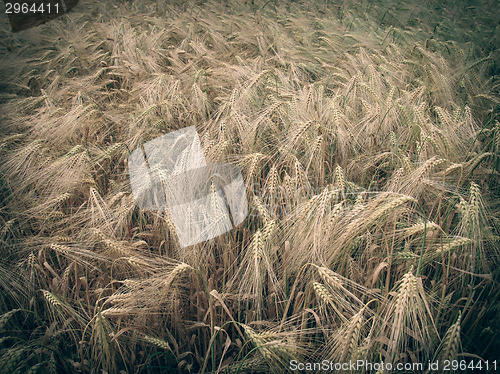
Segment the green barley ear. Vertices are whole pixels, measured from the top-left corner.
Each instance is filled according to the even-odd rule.
[[[171,349],[169,344],[165,341],[159,338],[154,337],[147,335],[143,334],[145,335],[142,335],[142,339],[146,342],[150,344],[154,345],[160,348],[168,351],[172,353],[173,353],[172,349]]]
[[[349,317],[357,313],[359,307],[363,306],[363,303],[357,295],[365,293],[366,289],[362,286],[349,279],[343,277],[339,274],[334,272],[326,267],[314,265],[314,267],[323,282],[323,284],[316,282],[313,283],[313,288],[318,296],[325,302],[332,307],[336,314],[342,321],[346,321],[346,315]]]
[[[272,360],[272,352],[266,347],[265,346],[266,340],[264,339],[258,334],[250,327],[246,325],[243,325],[243,326],[245,333],[248,337],[252,343],[258,350],[266,360]]]
[[[304,351],[306,350],[300,351],[293,332],[289,333],[285,332],[280,334],[274,333],[258,333],[248,325],[242,324],[243,329],[246,336],[254,348],[262,357],[273,371],[274,372],[290,372],[289,365],[291,360],[300,360]]]
[[[0,330],[4,328],[4,326],[8,323],[9,319],[17,312],[21,310],[20,309],[14,309],[7,312],[0,316]]]
[[[51,312],[56,320],[62,321],[66,322],[70,318],[74,319],[78,325],[83,326],[85,323],[85,318],[72,306],[68,302],[64,301],[59,297],[47,290],[41,290],[42,293],[47,303],[50,307]]]
[[[342,282],[338,275],[329,269],[325,267],[316,266],[318,273],[324,282],[334,289],[342,288]]]
[[[305,172],[299,160],[297,159],[294,165],[295,176],[295,180],[296,184],[299,188],[306,189],[308,186],[309,182]]]
[[[345,200],[346,179],[344,171],[338,164],[335,169],[335,179],[336,185],[338,185],[341,190],[342,196]]]
[[[385,344],[379,349],[383,349],[386,353],[386,360],[389,362],[394,362],[402,356],[410,355],[412,351],[417,350],[428,353],[432,350],[433,342],[432,338],[434,334],[435,328],[426,295],[420,279],[413,275],[413,266],[409,271],[405,273],[398,285],[396,291],[389,302],[385,307],[383,312],[374,327],[381,329],[381,334],[386,337]]]
[[[278,171],[276,166],[274,165],[273,164],[270,170],[266,181],[267,193],[269,197],[269,202],[274,203],[277,191],[277,189],[279,181]]]
[[[92,357],[94,362],[98,363],[107,371],[116,372],[116,355],[118,354],[115,350],[115,342],[113,341],[114,333],[110,322],[101,312],[101,308],[97,307],[96,313],[92,321],[91,339],[92,343]]]
[[[276,220],[269,220],[265,225],[262,230],[262,233],[264,241],[270,240],[272,236],[276,229]]]
[[[399,148],[396,135],[393,131],[390,131],[389,136],[390,134],[390,138],[391,146],[394,151],[394,152],[399,153]]]
[[[458,354],[460,350],[461,344],[460,332],[461,330],[461,314],[460,312],[457,321],[449,328],[441,342],[441,343],[437,350],[438,351],[437,358],[440,360],[455,360],[458,358]]]
[[[268,211],[262,202],[262,201],[258,196],[254,196],[253,199],[253,203],[257,209],[257,210],[266,224],[268,222],[271,220],[271,217]]]
[[[181,263],[174,267],[174,268],[169,274],[167,278],[165,280],[165,287],[169,288],[174,282],[178,277],[179,277],[185,272],[190,271],[195,269],[189,265],[185,263]]]
[[[318,298],[323,302],[327,304],[334,305],[333,299],[329,292],[328,292],[324,286],[317,282],[313,282],[313,288]]]
[[[461,313],[459,310],[459,315],[456,322],[449,327],[441,342],[437,348],[432,361],[433,362],[439,361],[439,373],[447,373],[444,369],[445,361],[450,361],[457,360],[461,349],[461,340],[460,336],[461,328]]]
[[[362,349],[364,332],[363,334],[363,327],[366,321],[364,315],[365,311],[363,307],[359,311],[348,320],[344,321],[341,327],[334,331],[325,346],[324,356],[333,361],[340,362],[356,361],[359,357]]]
[[[39,363],[38,363],[29,368],[25,373],[26,374],[33,374],[40,373],[42,372],[41,368],[44,367],[46,371],[48,362],[41,362]],[[48,364],[50,365],[49,367],[53,365]]]
[[[498,122],[495,124],[494,131],[494,150],[497,154],[500,153],[500,122]]]
[[[62,308],[65,307],[64,303],[56,296],[49,291],[45,290],[42,290],[42,292],[44,296],[48,303],[49,303],[54,307],[58,308]]]
[[[17,346],[10,348],[3,352],[0,357],[0,367],[1,372],[6,374],[9,373],[14,373],[23,359],[24,352],[27,352],[27,347],[22,347]]]

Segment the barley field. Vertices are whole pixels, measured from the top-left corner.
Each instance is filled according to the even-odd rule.
[[[444,372],[446,360],[482,366],[481,372],[494,372],[493,361],[500,367],[500,197],[499,16],[496,1],[301,0],[207,1],[82,1],[68,15],[22,32],[12,33],[4,13],[0,24],[0,373],[257,373],[326,372],[312,363],[366,362],[376,365],[341,369],[349,373]],[[163,134],[195,125],[207,160],[234,164],[242,170],[250,215],[236,229],[208,241],[181,249],[169,211],[140,210],[132,196],[127,159],[133,150]],[[421,368],[389,371],[380,364],[426,364]]]

